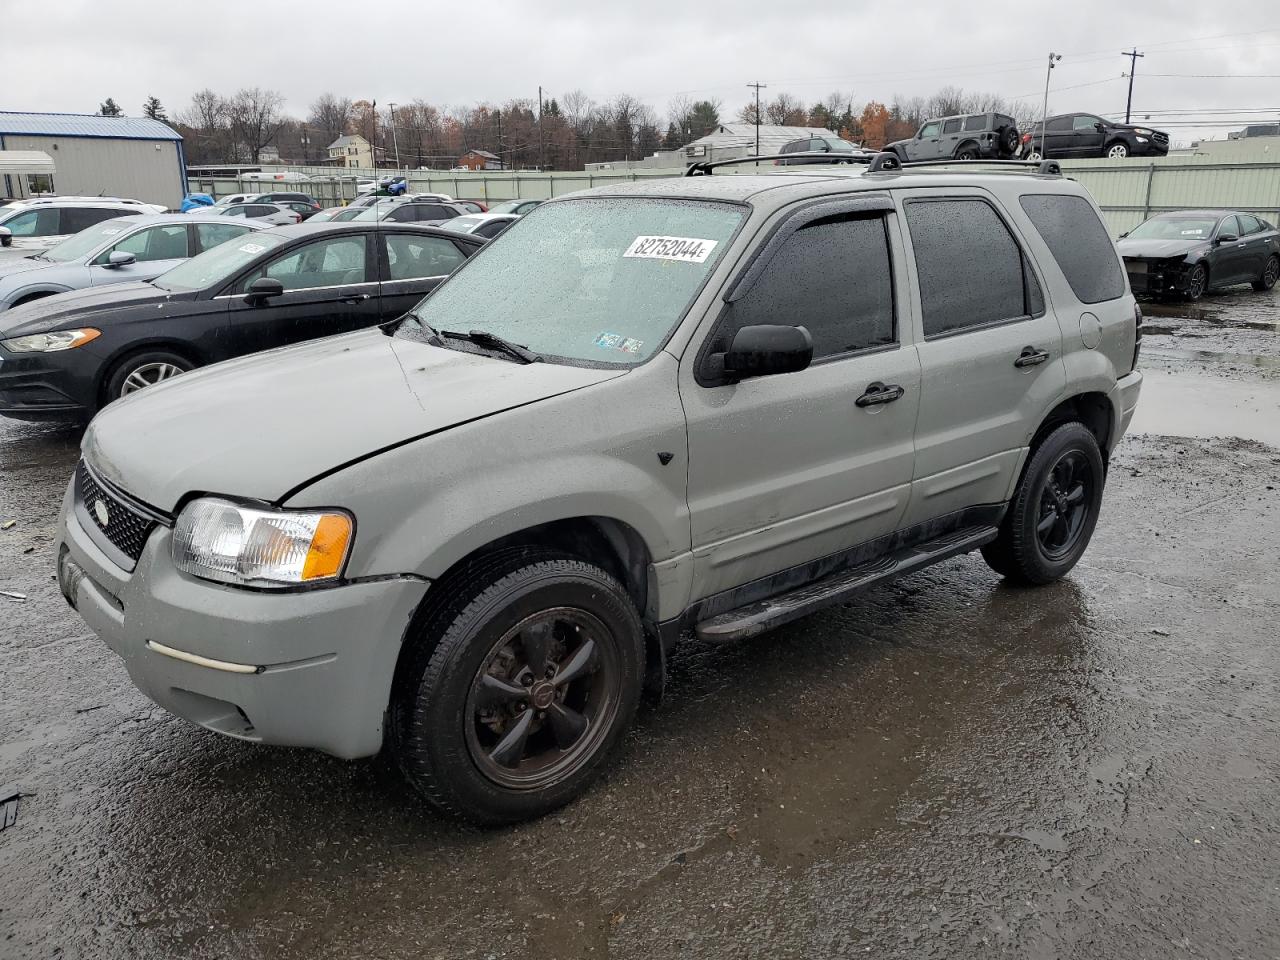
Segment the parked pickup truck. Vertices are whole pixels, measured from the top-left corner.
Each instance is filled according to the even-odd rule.
[[[660,692],[669,656],[682,635],[720,642],[757,635],[898,576],[976,549],[1010,583],[1044,584],[1066,575],[1087,548],[1102,502],[1107,463],[1139,399],[1139,313],[1095,204],[1077,182],[1033,171],[978,172],[791,167],[770,175],[698,176],[599,188],[543,203],[470,260],[397,323],[200,369],[110,404],[91,423],[63,506],[56,554],[60,588],[148,696],[172,712],[227,736],[363,758],[389,746],[411,782],[438,808],[486,825],[544,814],[581,793],[617,746],[645,690]]]

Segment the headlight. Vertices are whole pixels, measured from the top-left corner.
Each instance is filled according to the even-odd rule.
[[[1148,136],[1152,135],[1153,131],[1149,129],[1145,128],[1134,128],[1133,132],[1137,134]]]
[[[14,353],[39,352],[54,352],[67,350],[84,345],[100,336],[100,331],[93,328],[66,330],[23,336],[11,339],[0,341],[0,345]]]
[[[179,569],[203,579],[244,586],[279,587],[320,582],[337,578],[342,571],[352,540],[353,522],[349,514],[337,512],[300,512],[251,508],[220,498],[203,498],[190,502],[177,519],[173,540],[173,560]]]

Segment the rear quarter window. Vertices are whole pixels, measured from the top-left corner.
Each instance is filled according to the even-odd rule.
[[[1079,301],[1089,304],[1115,299],[1125,294],[1125,280],[1116,251],[1103,225],[1089,202],[1082,197],[1052,194],[1033,194],[1020,197],[1021,206],[1050,250]]]
[[[982,131],[987,127],[986,115],[975,115],[966,118],[964,122],[964,128],[965,132]]]

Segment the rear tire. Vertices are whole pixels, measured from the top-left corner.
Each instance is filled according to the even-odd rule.
[[[978,152],[977,147],[971,144],[965,144],[958,149],[955,155],[955,159],[963,161],[972,161],[978,159]]]
[[[1280,257],[1273,255],[1268,258],[1262,274],[1258,280],[1252,281],[1252,286],[1255,291],[1264,292],[1273,288],[1280,277]]]
[[[982,548],[983,557],[991,568],[1013,583],[1027,585],[1047,584],[1061,578],[1075,566],[1087,547],[1098,518],[1105,479],[1103,459],[1095,437],[1082,423],[1072,421],[1055,428],[1034,449],[996,539]]]
[[[615,579],[595,565],[560,554],[519,549],[495,554],[453,580],[432,587],[446,592],[417,629],[396,680],[390,727],[393,750],[406,777],[430,803],[445,813],[485,826],[508,824],[546,814],[580,795],[601,770],[633,718],[640,697],[645,665],[643,628],[631,598]]]

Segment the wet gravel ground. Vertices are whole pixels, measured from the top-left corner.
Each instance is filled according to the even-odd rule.
[[[76,457],[76,431],[0,423],[0,524],[0,589],[27,595],[0,604],[0,779],[22,788],[17,824],[0,833],[0,957],[124,958],[789,957],[1271,957],[1280,954],[1280,507],[1280,450],[1246,439],[1130,435],[1114,457],[1102,519],[1087,557],[1066,581],[1033,591],[1004,587],[976,556],[960,558],[754,641],[723,647],[690,644],[677,653],[667,702],[645,712],[611,771],[585,799],[542,821],[498,832],[474,832],[433,816],[382,758],[358,763],[229,741],[168,716],[132,689],[121,665],[59,598],[49,558],[58,499]],[[1240,294],[1206,300],[1218,316],[1147,316],[1172,328],[1149,337],[1147,367],[1176,399],[1181,375],[1238,384],[1260,376],[1225,355],[1261,334],[1253,349],[1275,358],[1275,335],[1229,321],[1277,315],[1273,296]],[[1195,339],[1211,357],[1160,359]],[[1259,419],[1224,421],[1222,431],[1249,436]]]

